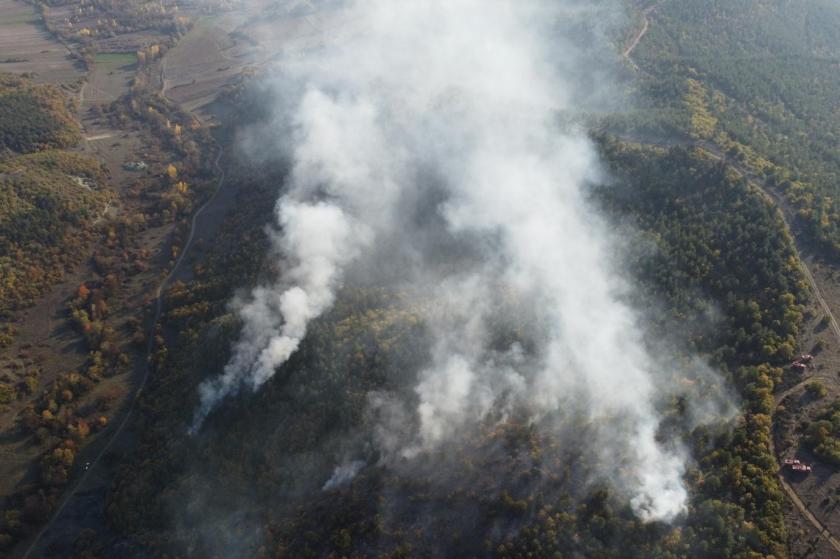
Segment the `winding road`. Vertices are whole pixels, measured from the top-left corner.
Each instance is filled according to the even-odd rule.
[[[736,162],[730,161],[719,147],[709,142],[683,142],[684,145],[692,145],[701,149],[714,159],[724,162],[736,173],[770,200],[777,209],[788,234],[794,241],[794,248],[801,264],[800,268],[821,308],[829,319],[832,330],[840,343],[840,325],[832,312],[796,243],[788,216],[791,211],[784,199],[770,187],[759,181],[746,169]],[[772,433],[770,439],[770,451],[776,463],[778,482],[792,504],[800,513],[834,549],[840,555],[840,541],[830,531],[811,511],[784,477],[778,461]],[[631,57],[634,50],[650,28],[649,14],[657,7],[653,5],[644,11],[644,25],[623,54],[624,59],[638,72],[639,68]],[[799,390],[810,380],[810,376],[774,397],[776,406],[791,394]],[[656,145],[671,147],[677,143],[664,143]],[[632,139],[631,141],[650,144]]]
[[[807,280],[816,299],[829,319],[833,331],[840,344],[840,326],[825,299],[810,269],[795,243],[795,238],[786,214],[790,210],[786,203],[779,194],[764,184],[754,180],[749,172],[738,164],[727,161],[724,155],[715,147],[706,144],[699,146],[714,158],[726,162],[732,170],[765,195],[777,208],[788,234],[794,241],[794,247],[801,264],[800,268]],[[777,476],[781,487],[795,507],[830,544],[840,555],[840,541],[830,531],[811,511],[784,477],[777,461]],[[776,396],[775,401],[776,406],[793,393],[798,391],[807,383],[811,381],[810,376]],[[776,461],[777,459],[774,439],[771,432],[770,441],[770,451]]]
[[[656,9],[657,5],[655,4],[645,9],[642,13],[643,17],[643,26],[635,36],[631,42],[622,54],[626,61],[637,71],[640,69],[632,59],[631,56],[633,52],[650,29],[650,21],[649,17],[652,11]]]
[[[840,325],[832,312],[796,243],[788,216],[792,211],[782,197],[766,184],[757,180],[752,173],[738,163],[728,160],[722,150],[712,142],[684,142],[701,149],[717,160],[724,162],[736,173],[770,200],[777,209],[790,238],[794,240],[793,244],[804,276],[808,282],[815,297],[830,322],[831,327],[840,345]],[[778,461],[772,433],[770,439],[770,451],[776,463],[779,484],[793,505],[800,513],[834,549],[840,555],[840,541],[831,532],[811,511],[784,477]],[[640,69],[630,56],[650,29],[650,13],[658,7],[655,3],[643,11],[644,24],[622,55],[631,67],[638,72]],[[812,378],[808,377],[775,397],[775,407],[786,398],[803,387]],[[665,146],[676,145],[672,143]]]
[[[80,490],[123,432],[133,416],[135,408],[150,376],[149,360],[155,348],[154,332],[163,312],[164,294],[186,260],[194,239],[197,221],[208,206],[216,199],[224,184],[225,174],[220,164],[225,151],[220,148],[214,163],[214,167],[219,176],[216,188],[212,195],[192,216],[189,234],[183,249],[174,266],[158,286],[155,293],[155,313],[149,329],[150,334],[143,358],[142,375],[123,418],[111,434],[107,442],[90,462],[89,466],[65,495],[49,521],[41,529],[29,545],[22,557],[27,559],[37,547],[44,536],[60,518],[68,503]],[[730,162],[716,146],[702,142],[694,144],[714,158],[728,163],[731,169],[768,197],[778,209],[785,227],[794,239],[783,202],[775,192],[766,185],[755,180],[750,173],[736,163]],[[840,542],[819,519],[814,516],[793,488],[779,472],[778,477],[781,486],[792,503],[807,521],[840,553]],[[832,330],[840,343],[840,325],[823,296],[810,269],[796,247],[803,273],[810,285],[816,299],[829,319]],[[638,72],[638,67],[631,57],[633,52],[650,29],[650,14],[658,6],[652,5],[643,11],[644,25],[621,55]],[[806,380],[777,395],[777,403],[803,386]],[[166,86],[165,71],[166,63],[165,56],[161,68],[161,88],[164,93]],[[79,92],[80,103],[84,98],[84,84]],[[776,458],[772,437],[770,441],[772,454]]]
[[[79,491],[100,462],[120,436],[131,419],[136,405],[148,380],[151,368],[149,363],[151,355],[155,348],[155,339],[154,332],[162,314],[164,301],[163,294],[177,274],[186,259],[194,239],[197,220],[209,205],[216,199],[224,184],[225,174],[220,163],[225,151],[219,147],[219,152],[214,162],[214,167],[219,177],[215,191],[212,195],[192,216],[189,235],[182,251],[174,266],[159,285],[155,293],[156,300],[154,317],[149,329],[150,334],[142,364],[143,374],[122,420],[113,432],[105,445],[89,463],[88,467],[74,485],[65,495],[49,521],[42,527],[21,558],[27,559],[37,547],[44,535],[57,521],[69,502]]]

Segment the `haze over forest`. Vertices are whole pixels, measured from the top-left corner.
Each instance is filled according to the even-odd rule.
[[[423,0],[185,1],[0,0],[0,557],[545,557],[780,558],[840,556],[840,300],[838,188],[840,177],[840,6],[828,0],[532,0]]]

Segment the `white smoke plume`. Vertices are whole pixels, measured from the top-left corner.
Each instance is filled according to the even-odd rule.
[[[221,400],[244,385],[256,390],[289,358],[305,337],[308,323],[329,309],[347,273],[375,279],[378,270],[364,268],[378,251],[401,255],[400,281],[439,303],[426,319],[435,340],[432,362],[417,375],[416,408],[405,411],[395,395],[373,394],[372,401],[388,403],[385,418],[413,418],[417,426],[407,435],[403,424],[379,428],[384,452],[409,457],[456,437],[459,429],[524,409],[533,421],[550,429],[551,418],[567,409],[582,410],[601,435],[597,442],[606,463],[621,471],[610,475],[644,520],[671,520],[686,508],[687,493],[682,480],[687,460],[679,445],[658,440],[658,404],[668,393],[669,372],[644,348],[638,318],[625,301],[629,291],[616,264],[608,227],[587,205],[584,186],[601,178],[596,150],[582,131],[559,128],[557,113],[576,110],[584,98],[601,96],[603,69],[586,67],[580,42],[568,32],[611,16],[613,7],[569,0],[427,0],[423,1],[357,0],[332,15],[353,30],[322,37],[325,44],[283,64],[276,83],[279,129],[290,130],[280,141],[291,143],[292,175],[277,205],[276,247],[288,269],[275,285],[258,287],[240,310],[244,330],[221,377],[202,383],[194,430]],[[514,293],[540,323],[539,347],[530,354],[516,344],[502,351],[492,348],[492,331],[502,293]],[[450,256],[443,272],[431,265],[442,238],[467,243],[474,249],[462,259]],[[435,215],[418,226],[411,218],[433,188],[440,198],[426,210]],[[362,466],[358,461],[337,468],[326,489],[349,480]]]
[[[251,300],[239,310],[244,323],[241,338],[234,349],[234,355],[221,376],[200,385],[201,404],[196,414],[192,432],[196,431],[214,405],[221,399],[238,390],[243,383],[256,390],[273,375],[277,367],[286,361],[298,347],[306,332],[308,322],[323,313],[333,303],[335,286],[339,278],[341,267],[349,261],[368,237],[366,228],[343,213],[339,207],[324,203],[301,203],[286,198],[278,204],[277,213],[278,222],[285,232],[276,241],[282,251],[295,257],[295,263],[286,276],[291,286],[287,288],[277,285],[270,288],[260,287],[254,290]]]
[[[332,476],[323,486],[323,490],[330,490],[345,484],[354,478],[365,465],[365,462],[360,460],[356,460],[345,464],[343,464],[336,467]]]

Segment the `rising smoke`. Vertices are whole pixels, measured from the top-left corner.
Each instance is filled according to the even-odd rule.
[[[644,345],[638,316],[626,302],[631,287],[622,279],[608,225],[586,202],[586,185],[603,179],[595,149],[583,131],[558,125],[558,114],[579,110],[586,99],[604,97],[603,68],[592,65],[588,46],[602,38],[599,25],[614,14],[614,7],[573,0],[430,0],[424,1],[358,0],[339,12],[353,31],[326,38],[320,47],[285,61],[275,81],[277,120],[271,128],[294,165],[276,209],[275,251],[285,271],[275,284],[258,287],[238,309],[244,328],[222,375],[201,385],[193,431],[224,398],[245,386],[256,391],[294,353],[306,335],[308,324],[330,308],[342,283],[351,277],[415,292],[435,303],[424,317],[432,334],[431,362],[418,372],[412,398],[375,394],[371,400],[390,402],[376,429],[383,459],[411,457],[457,438],[460,431],[487,419],[525,413],[533,423],[550,432],[553,418],[572,408],[595,427],[604,462],[622,462],[621,475],[609,475],[644,520],[671,520],[686,508],[687,493],[682,480],[687,459],[679,444],[659,441],[659,403],[675,391],[668,387],[671,375]],[[499,327],[525,318],[535,327],[527,348],[517,342],[499,348],[495,334]],[[355,460],[338,465],[325,490],[345,483],[364,466]],[[380,262],[388,260],[396,271],[383,272]]]

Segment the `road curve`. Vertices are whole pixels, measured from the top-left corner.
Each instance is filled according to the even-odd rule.
[[[789,209],[786,203],[777,192],[752,178],[751,174],[741,166],[728,160],[717,148],[706,143],[697,144],[714,158],[725,162],[735,172],[749,183],[765,194],[778,209],[783,222],[791,238],[795,238],[786,213]],[[801,269],[809,284],[818,302],[829,320],[832,329],[840,344],[840,326],[818,286],[812,273],[801,253],[794,243],[794,247],[801,263]]]
[[[754,179],[754,175],[738,163],[727,159],[718,146],[706,141],[646,141],[635,137],[618,135],[620,140],[643,145],[650,145],[667,149],[680,145],[685,146],[692,146],[705,152],[712,158],[727,164],[729,168],[764,195],[777,209],[786,230],[793,241],[793,247],[801,264],[800,268],[821,307],[829,318],[832,328],[840,344],[840,326],[822,294],[811,271],[798,248],[787,214],[791,211],[786,202],[779,194],[765,184]],[[792,503],[806,520],[824,537],[840,555],[840,542],[815,516],[804,503],[793,488],[783,477],[778,462],[772,432],[769,441],[770,450],[777,467],[777,477],[781,487]],[[810,377],[803,380],[775,397],[776,405],[809,381]]]
[[[214,167],[219,176],[216,188],[212,196],[192,215],[190,231],[187,240],[179,257],[171,270],[159,285],[155,293],[156,301],[154,318],[149,328],[149,338],[144,356],[143,375],[123,419],[111,435],[107,443],[95,457],[70,491],[66,493],[60,504],[53,514],[50,520],[41,529],[21,557],[27,559],[37,546],[43,536],[53,525],[60,516],[68,503],[72,499],[119,437],[131,419],[137,402],[148,380],[150,372],[149,360],[155,347],[155,339],[154,332],[162,314],[163,306],[163,292],[170,284],[185,260],[193,241],[195,233],[197,220],[208,206],[216,199],[224,184],[225,174],[220,163],[225,151],[220,147],[219,152],[214,162]]]
[[[642,13],[643,17],[643,26],[622,54],[622,55],[633,68],[634,70],[639,71],[639,68],[636,63],[632,60],[631,56],[633,52],[650,29],[650,21],[649,17],[651,12],[656,9],[657,5],[655,4],[645,9]]]
[[[786,203],[779,194],[765,184],[753,179],[751,173],[737,163],[727,161],[725,155],[715,146],[704,142],[697,145],[714,158],[728,164],[729,168],[766,196],[776,207],[784,225],[793,242],[794,249],[801,264],[801,269],[809,284],[817,300],[829,319],[832,329],[840,344],[840,326],[820,290],[811,271],[796,244],[794,235],[786,214],[788,208]],[[779,468],[776,473],[781,487],[795,507],[830,544],[840,555],[840,542],[820,520],[812,513],[793,488],[787,481]],[[777,405],[812,379],[809,377],[777,396],[776,401]],[[774,459],[777,460],[774,440],[771,432],[770,441],[770,449]]]

